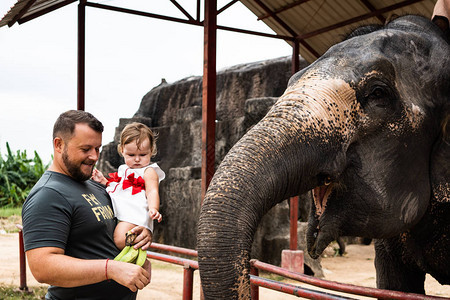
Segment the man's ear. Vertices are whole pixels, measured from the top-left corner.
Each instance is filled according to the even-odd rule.
[[[55,137],[53,141],[53,145],[56,152],[62,153],[64,148],[64,143],[63,139],[59,137]]]

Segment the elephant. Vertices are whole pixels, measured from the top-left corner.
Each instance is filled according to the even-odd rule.
[[[450,55],[449,38],[442,29],[425,17],[413,15],[406,15],[395,18],[384,25],[359,27],[341,42],[333,46],[317,60],[291,77],[286,90],[263,118],[247,132],[230,150],[217,168],[204,197],[198,224],[197,245],[200,276],[205,299],[250,299],[250,251],[255,231],[263,215],[272,207],[284,199],[311,191],[313,196],[307,232],[307,251],[312,258],[318,258],[330,242],[341,236],[357,236],[375,239],[375,259],[377,288],[424,294],[424,279],[427,272],[443,284],[450,284],[450,169]]]

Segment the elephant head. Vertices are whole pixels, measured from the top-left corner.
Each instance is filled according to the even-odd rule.
[[[449,47],[440,30],[425,18],[417,16],[403,16],[382,27],[364,27],[357,30],[344,41],[332,47],[318,60],[292,77],[285,92],[262,120],[246,133],[224,158],[212,180],[203,203],[199,223],[197,244],[201,278],[205,299],[249,299],[249,256],[254,233],[263,215],[272,207],[283,200],[312,190],[314,198],[307,236],[308,250],[313,258],[318,257],[329,243],[340,236],[347,235],[381,238],[393,237],[416,225],[424,217],[432,197],[431,166],[433,162],[433,153],[437,153],[449,115],[450,75],[450,54]],[[442,174],[439,165],[448,166],[448,155],[439,155],[443,160],[433,172]],[[445,180],[448,193],[448,176]]]

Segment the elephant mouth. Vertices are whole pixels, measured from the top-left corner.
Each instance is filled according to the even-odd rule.
[[[320,220],[320,218],[324,212],[327,204],[327,202],[332,190],[332,184],[328,183],[324,184],[326,185],[319,186],[313,189],[312,193],[316,210],[316,215]]]
[[[319,222],[325,211],[327,204],[329,198],[331,194],[333,189],[333,185],[331,180],[327,180],[323,185],[317,187],[312,190],[313,199],[315,207],[315,211],[316,217],[314,221],[310,221],[310,226],[307,239],[309,255],[314,259],[318,258],[331,241],[335,240],[334,234],[323,227],[319,226]]]

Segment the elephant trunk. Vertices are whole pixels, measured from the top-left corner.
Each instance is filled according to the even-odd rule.
[[[319,104],[309,102],[327,96],[322,92],[313,92],[314,96],[303,93],[299,98],[298,85],[287,90],[262,121],[253,127],[228,153],[215,174],[204,199],[199,222],[197,247],[199,256],[200,273],[205,299],[250,299],[249,265],[250,253],[254,234],[261,219],[266,212],[279,202],[292,196],[301,194],[322,184],[324,172],[337,172],[343,163],[342,150],[342,140],[346,138],[345,133],[331,138],[328,121],[334,119],[329,115],[336,113],[335,109],[330,110]],[[341,101],[342,93],[337,97],[340,87],[332,86],[329,90],[334,103]],[[332,157],[331,164],[325,163],[322,157]],[[335,121],[334,128],[346,120]],[[310,84],[317,85],[318,81]]]

